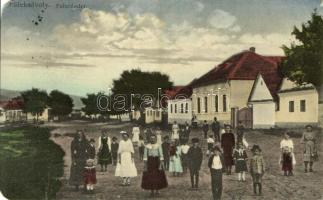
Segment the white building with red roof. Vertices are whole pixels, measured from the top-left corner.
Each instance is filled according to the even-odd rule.
[[[279,69],[279,64],[283,58],[279,56],[265,56],[257,54],[254,48],[250,48],[250,50],[244,51],[241,52],[232,56],[196,80],[194,83],[192,95],[192,115],[196,116],[197,120],[201,122],[205,120],[211,122],[216,117],[221,123],[229,123],[235,126],[238,120],[243,122],[246,127],[252,128],[253,124],[252,119],[252,108],[249,107],[248,100],[255,81],[258,75],[261,74],[263,79],[265,80],[269,87],[269,92],[274,94],[277,90],[282,80],[282,76]]]

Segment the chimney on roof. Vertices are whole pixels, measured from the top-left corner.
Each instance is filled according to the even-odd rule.
[[[256,48],[254,47],[250,47],[249,50],[250,51],[255,53],[256,52]]]

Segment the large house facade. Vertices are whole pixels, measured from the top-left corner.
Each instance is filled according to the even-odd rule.
[[[251,50],[241,52],[232,56],[196,80],[193,86],[192,99],[192,115],[196,117],[199,122],[206,120],[206,121],[211,122],[215,116],[221,123],[229,123],[235,126],[238,121],[242,121],[247,127],[252,127],[252,112],[248,105],[249,97],[256,78],[261,73],[266,80],[272,85],[272,88],[276,89],[279,85],[282,79],[279,70],[279,64],[282,58],[283,57],[264,56],[257,54],[254,48],[249,49]]]

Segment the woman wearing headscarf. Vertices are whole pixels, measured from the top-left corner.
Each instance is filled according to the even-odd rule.
[[[137,169],[136,169],[133,156],[134,152],[133,144],[129,138],[129,134],[124,131],[121,131],[122,137],[122,139],[119,144],[118,155],[118,162],[116,167],[115,176],[117,176],[122,177],[123,181],[122,185],[125,186],[129,186],[130,184],[130,178],[132,177],[136,177],[137,175]]]
[[[78,190],[79,186],[83,184],[83,170],[85,166],[87,157],[87,141],[83,131],[79,130],[75,135],[75,136],[71,143],[71,157],[72,157],[71,161],[70,175],[69,184],[75,186],[76,190]]]

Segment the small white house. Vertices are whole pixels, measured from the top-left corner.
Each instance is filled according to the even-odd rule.
[[[160,108],[153,108],[149,107],[151,108],[146,108],[145,111],[145,123],[148,124],[157,122],[161,122],[162,120],[162,109]]]
[[[278,91],[279,101],[278,108],[276,114],[276,126],[292,127],[299,126],[303,126],[307,124],[318,125],[318,119],[319,115],[318,110],[318,92],[312,84],[308,84],[300,86],[297,85],[293,82],[287,79],[284,79],[281,86],[280,90]]]
[[[258,128],[270,128],[275,126],[275,116],[276,104],[272,95],[265,81],[262,76],[262,75],[259,74],[256,79],[250,94],[249,100],[249,104],[252,108],[253,118],[253,128],[257,129]]]
[[[190,123],[190,122],[192,118],[192,100],[189,98],[185,99],[176,99],[168,100],[168,122],[169,124],[173,124],[175,121],[179,124],[183,124],[186,122]]]

